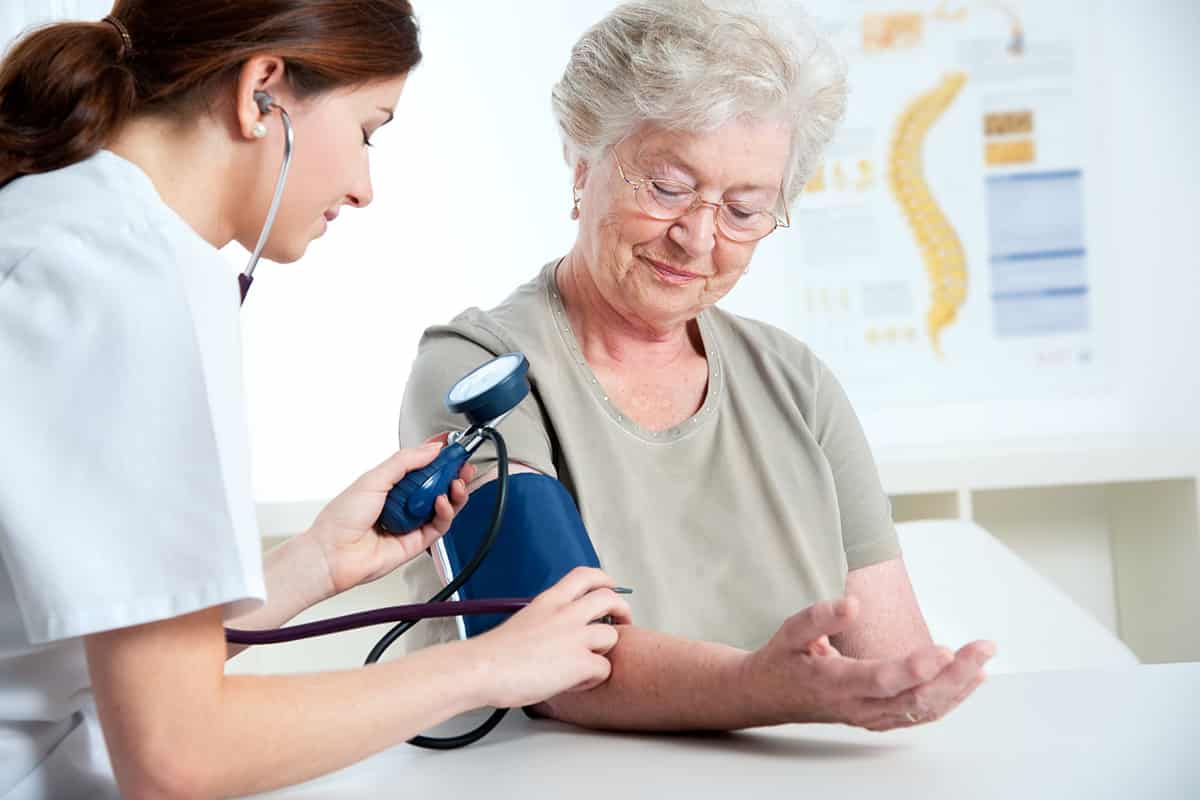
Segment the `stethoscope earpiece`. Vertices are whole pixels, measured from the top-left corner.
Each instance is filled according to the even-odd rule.
[[[273,97],[268,93],[262,90],[254,91],[253,98],[262,114],[268,114],[274,104]]]

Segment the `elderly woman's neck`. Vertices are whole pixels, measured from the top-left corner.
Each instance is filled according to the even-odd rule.
[[[585,265],[572,252],[559,263],[554,276],[570,323],[584,357],[593,365],[609,363],[630,367],[661,368],[705,353],[702,341],[694,321],[682,319],[674,323],[655,324],[626,313],[611,303],[596,285]]]

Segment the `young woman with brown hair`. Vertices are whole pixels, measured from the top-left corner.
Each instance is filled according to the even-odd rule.
[[[399,452],[360,478],[322,511],[310,529],[261,558],[250,486],[238,338],[238,291],[217,249],[235,240],[252,250],[273,198],[284,134],[280,109],[286,109],[296,132],[294,162],[264,254],[275,262],[295,261],[345,206],[364,207],[373,198],[367,155],[371,134],[391,119],[407,75],[421,58],[413,12],[407,0],[173,0],[120,0],[101,22],[55,24],[26,35],[0,66],[0,443],[0,798],[205,797],[246,794],[298,782],[351,763],[473,706],[521,706],[606,680],[615,628],[590,622],[606,615],[627,621],[628,609],[598,570],[577,570],[504,625],[476,639],[444,645],[361,670],[294,676],[225,676],[223,623],[235,617],[239,628],[273,628],[323,598],[386,574],[426,550],[446,529],[467,495],[460,479],[425,528],[400,537],[381,536],[373,527],[387,492],[406,472],[430,462],[439,444]]]

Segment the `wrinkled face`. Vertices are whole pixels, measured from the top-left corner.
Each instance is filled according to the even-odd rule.
[[[264,255],[275,262],[290,262],[300,258],[312,240],[323,234],[343,206],[364,207],[373,197],[368,155],[370,135],[391,119],[406,78],[401,77],[323,93],[302,101],[290,100],[280,92],[276,99],[291,115],[295,136],[293,157],[280,207]],[[262,118],[270,133],[258,144],[269,156],[258,159],[263,171],[256,183],[256,197],[247,205],[259,212],[248,215],[237,238],[242,245],[252,251],[266,216],[283,156],[283,124],[277,110]]]
[[[651,217],[640,208],[632,187],[622,177],[610,153],[599,162],[578,168],[576,185],[580,187],[580,229],[573,254],[581,257],[604,300],[628,320],[653,330],[667,331],[692,318],[727,294],[747,268],[757,243],[732,242],[716,229],[716,208],[698,205],[675,221],[664,221]],[[628,177],[647,177],[675,181],[694,187],[704,201],[737,201],[781,213],[780,191],[790,149],[790,130],[785,124],[744,119],[731,122],[711,133],[690,134],[647,125],[614,147]]]

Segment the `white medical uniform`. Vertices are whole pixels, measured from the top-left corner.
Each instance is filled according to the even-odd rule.
[[[111,152],[102,151],[86,161],[52,173],[21,178],[0,189],[0,798],[115,798],[117,794],[90,694],[82,636],[224,605],[226,619],[255,609],[266,599],[252,494],[242,389],[237,284],[221,255],[163,203],[145,172]]]

